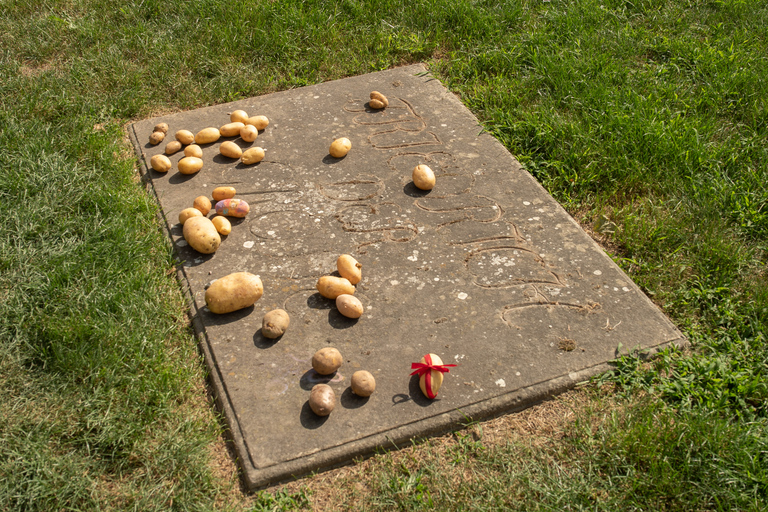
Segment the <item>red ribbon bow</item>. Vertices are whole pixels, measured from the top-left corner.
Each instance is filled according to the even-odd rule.
[[[425,388],[427,391],[428,398],[433,399],[437,396],[432,392],[431,371],[434,370],[443,373],[448,373],[449,371],[448,367],[456,367],[456,364],[449,364],[437,365],[432,363],[431,357],[428,353],[425,357],[425,363],[412,363],[411,368],[416,370],[409,375],[425,375]]]

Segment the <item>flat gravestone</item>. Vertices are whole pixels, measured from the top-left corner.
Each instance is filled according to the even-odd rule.
[[[131,136],[143,161],[145,176],[157,195],[194,304],[193,311],[219,404],[228,421],[247,485],[253,488],[347,461],[382,447],[400,446],[413,438],[444,432],[466,422],[526,407],[608,368],[620,349],[656,350],[671,343],[684,343],[680,333],[578,225],[492,136],[483,133],[474,116],[420,64],[147,120],[133,124]],[[251,167],[217,153],[220,141],[203,147],[204,169],[192,176],[179,174],[175,166],[183,153],[170,156],[174,168],[162,175],[147,165],[177,130],[223,126],[235,109],[269,117],[270,124],[251,145],[232,137],[240,146],[261,146],[267,158]],[[252,209],[246,218],[236,221],[215,255],[200,255],[186,244],[177,220],[179,212],[218,186],[233,186]],[[334,272],[336,257],[349,252],[363,264],[363,279],[356,288],[366,312],[358,321],[345,318],[315,290],[318,277]],[[214,315],[205,308],[204,290],[211,281],[240,270],[261,276],[265,295],[252,307],[225,315]],[[424,398],[410,365],[430,351],[453,365],[436,400]],[[318,375],[311,368],[312,353],[328,345],[340,349],[345,364],[332,378]],[[336,408],[329,417],[317,417],[307,405],[311,387],[325,381],[336,391]],[[292,319],[287,333],[275,342],[260,334],[262,315],[273,308],[284,308]],[[377,390],[369,399],[358,398],[349,388],[350,376],[363,368],[376,378]],[[437,175],[437,185],[428,194],[413,187],[410,173],[416,164],[427,164]],[[343,135],[352,141],[352,150],[341,160],[328,155],[329,143]],[[169,137],[156,147],[147,143],[154,124],[163,121],[170,125]],[[386,110],[371,110],[367,104],[372,89],[390,98]]]

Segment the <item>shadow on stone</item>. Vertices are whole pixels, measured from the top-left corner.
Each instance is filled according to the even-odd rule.
[[[169,184],[179,184],[184,183],[190,180],[195,177],[199,173],[187,174],[183,174],[179,172],[174,173],[169,179]]]
[[[219,164],[233,164],[239,160],[235,158],[233,158],[227,157],[219,153],[212,158],[213,162]]]
[[[431,400],[424,396],[420,388],[419,383],[419,375],[412,375],[409,384],[409,395],[413,402],[420,406],[425,407],[429,406],[436,402],[440,401],[439,397]]]
[[[332,156],[328,153],[322,160],[323,164],[329,165],[342,161],[346,156],[340,158],[336,158]]]
[[[306,302],[308,307],[312,309],[317,309],[322,310],[335,308],[335,301],[323,297],[318,291],[308,297]]]
[[[340,400],[342,406],[347,409],[356,409],[361,407],[368,403],[370,397],[361,397],[353,393],[351,387],[347,387],[341,395]]]
[[[239,321],[248,316],[254,311],[255,307],[254,306],[250,306],[230,313],[221,314],[217,314],[210,312],[207,307],[200,311],[204,314],[205,324],[208,325],[227,325]]]
[[[346,329],[351,327],[357,324],[359,319],[355,319],[347,317],[343,315],[334,307],[329,310],[328,321],[331,326],[336,329]]]
[[[411,197],[419,198],[427,196],[431,191],[426,190],[422,190],[416,187],[412,181],[408,183],[403,187],[403,192],[407,195]]]
[[[309,391],[316,385],[322,383],[327,384],[333,381],[337,374],[337,373],[329,375],[322,375],[318,373],[312,368],[304,373],[300,379],[300,387],[305,390]]]
[[[268,349],[272,347],[277,344],[282,337],[274,338],[269,338],[265,337],[262,333],[262,329],[261,328],[256,331],[253,337],[254,347],[261,349]]]
[[[314,413],[311,408],[308,399],[302,407],[300,414],[300,422],[304,428],[312,430],[316,429],[320,427],[328,420],[328,416],[319,416]]]

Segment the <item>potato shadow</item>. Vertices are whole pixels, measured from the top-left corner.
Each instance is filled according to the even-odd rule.
[[[335,329],[347,329],[354,326],[358,323],[359,319],[355,318],[350,318],[343,315],[336,309],[335,305],[335,301],[333,301],[334,306],[329,310],[328,319],[329,325]]]
[[[419,375],[411,375],[409,383],[409,395],[412,401],[418,405],[422,407],[427,407],[440,400],[439,398],[431,399],[427,398],[422,392],[419,383]]]
[[[191,174],[182,174],[181,172],[177,172],[169,178],[169,183],[174,184],[182,184],[187,182],[195,177],[199,172]]]
[[[267,349],[271,348],[275,345],[282,339],[283,335],[276,338],[269,338],[263,335],[261,327],[256,332],[253,337],[253,342],[255,347],[261,349]]]
[[[322,375],[318,373],[313,369],[310,369],[301,376],[299,383],[301,388],[307,391],[311,391],[314,386],[318,384],[327,384],[336,381],[339,376],[338,372],[328,375]],[[338,379],[339,381],[343,379]]]
[[[328,154],[322,159],[322,163],[323,163],[327,165],[331,165],[339,162],[344,160],[345,159],[347,155],[345,155],[342,157],[338,158],[334,157],[329,154]]]
[[[414,182],[412,181],[408,183],[403,187],[403,192],[407,195],[411,197],[417,198],[421,198],[427,196],[432,190],[422,190],[415,186]]]
[[[329,416],[319,416],[314,413],[311,408],[308,399],[303,405],[300,414],[300,422],[303,427],[307,429],[312,430],[319,428],[328,420]]]
[[[207,326],[218,326],[225,325],[237,322],[249,316],[255,309],[253,305],[230,313],[220,314],[213,313],[206,307],[200,310],[205,318],[204,324]]]
[[[233,158],[225,156],[220,153],[219,153],[215,155],[214,155],[212,159],[213,162],[219,164],[233,164],[239,161],[239,158]]]
[[[342,406],[346,409],[356,409],[361,407],[365,405],[370,401],[370,397],[361,397],[353,393],[351,387],[347,387],[342,394],[340,398],[340,402]]]
[[[312,309],[321,310],[327,310],[335,309],[335,300],[324,298],[318,291],[309,296],[306,301],[307,306]]]

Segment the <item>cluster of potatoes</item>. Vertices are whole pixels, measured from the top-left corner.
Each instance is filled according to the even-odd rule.
[[[224,185],[213,190],[212,195],[215,206],[207,196],[202,195],[197,197],[193,202],[193,206],[182,210],[179,215],[179,221],[183,228],[183,236],[191,247],[202,254],[212,254],[218,249],[221,243],[220,235],[227,235],[231,233],[233,227],[227,217],[244,218],[249,212],[250,207],[246,201],[235,198],[236,188]],[[213,208],[217,215],[212,219],[206,217]]]
[[[310,392],[309,404],[312,411],[319,416],[327,416],[333,411],[336,401],[335,394],[331,386],[324,384],[316,384]],[[341,367],[343,360],[341,353],[335,348],[327,347],[317,351],[312,357],[312,364],[314,371],[321,375],[327,376],[332,375]],[[353,393],[361,397],[370,397],[375,390],[376,384],[374,377],[370,372],[361,369],[352,375],[350,386]]]

